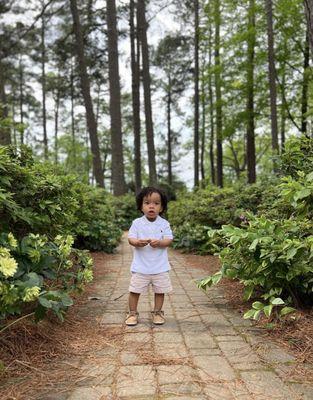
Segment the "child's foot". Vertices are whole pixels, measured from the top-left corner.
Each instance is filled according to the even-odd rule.
[[[152,312],[153,318],[153,323],[156,325],[161,325],[165,323],[164,313],[165,312],[160,310],[158,311],[154,311]]]
[[[133,326],[137,325],[138,321],[138,317],[139,313],[135,311],[130,311],[127,316],[125,322],[125,324],[129,326]]]

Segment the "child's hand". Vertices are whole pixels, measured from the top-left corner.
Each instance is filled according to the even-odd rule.
[[[156,248],[160,246],[160,240],[156,239],[152,239],[150,242],[150,246],[154,248]]]
[[[136,245],[136,247],[144,247],[148,245],[151,241],[150,239],[138,239]]]

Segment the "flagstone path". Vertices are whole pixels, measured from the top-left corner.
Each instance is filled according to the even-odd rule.
[[[211,288],[207,294],[203,293],[196,287],[194,280],[205,275],[203,271],[188,266],[185,255],[170,249],[171,275],[174,293],[166,296],[164,309],[166,318],[166,325],[156,327],[151,322],[150,311],[153,307],[153,293],[141,297],[139,306],[140,322],[136,327],[126,327],[123,323],[126,314],[129,277],[129,266],[133,255],[125,237],[117,252],[109,262],[109,273],[94,285],[94,295],[98,300],[93,307],[102,314],[99,322],[110,335],[110,340],[103,350],[86,359],[80,366],[83,378],[70,393],[57,394],[41,398],[43,400],[77,400],[150,399],[187,400],[198,399],[227,400],[274,400],[313,399],[313,386],[295,381],[287,373],[292,370],[294,358],[283,349],[269,342],[255,331],[252,326],[233,310],[228,309],[220,287]]]

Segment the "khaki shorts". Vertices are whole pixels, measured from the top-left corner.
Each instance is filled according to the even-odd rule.
[[[170,279],[169,272],[165,272],[157,274],[143,274],[135,272],[132,272],[130,284],[129,291],[135,293],[146,293],[150,284],[151,284],[153,289],[154,293],[169,293],[173,290]]]

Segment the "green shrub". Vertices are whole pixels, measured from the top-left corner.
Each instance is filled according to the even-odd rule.
[[[288,205],[291,211],[278,219],[270,219],[266,216],[256,216],[252,214],[247,214],[247,222],[241,228],[230,225],[223,226],[221,230],[216,231],[215,235],[223,237],[227,244],[219,253],[222,265],[219,277],[237,278],[246,285],[245,298],[249,299],[256,289],[261,290],[264,300],[269,300],[269,304],[257,304],[246,316],[258,317],[261,311],[270,315],[275,297],[280,296],[275,302],[284,302],[278,304],[310,304],[313,300],[313,225],[312,221],[313,201],[313,172],[306,175],[302,172],[298,172],[298,180],[289,177],[283,178],[280,187],[280,196],[277,203]],[[204,288],[216,283],[217,279],[207,277],[199,283],[199,287]],[[288,309],[284,308],[282,312],[286,313]]]
[[[62,320],[65,310],[73,303],[69,295],[74,291],[81,290],[84,284],[92,280],[92,259],[84,252],[72,249],[73,238],[69,236],[57,236],[54,241],[48,241],[46,236],[30,234],[24,237],[19,243],[12,234],[2,233],[0,237],[0,320],[10,315],[18,315],[22,314],[26,306],[30,306],[37,319],[43,318],[49,308]]]
[[[118,226],[123,230],[128,230],[130,227],[133,220],[143,215],[141,212],[137,210],[137,207],[135,198],[135,194],[131,193],[132,194],[126,194],[122,196],[108,196],[108,203],[114,208],[115,212],[115,220]]]
[[[112,201],[109,195],[102,189],[94,189],[86,191],[84,186],[81,190],[79,202],[79,209],[76,214],[77,219],[77,223],[74,228],[75,238],[76,236],[75,247],[92,250],[103,251],[108,253],[112,253],[118,244],[122,235],[121,222],[118,218],[116,208],[112,205]]]
[[[4,232],[13,232],[17,238],[21,238],[29,233],[44,234],[51,239],[60,234],[71,234],[75,239],[75,246],[91,250],[103,250],[111,253],[116,246],[121,236],[121,231],[113,206],[108,205],[111,196],[104,191],[84,184],[74,175],[65,175],[61,169],[52,165],[35,162],[28,150],[19,154],[0,146],[0,229]]]

